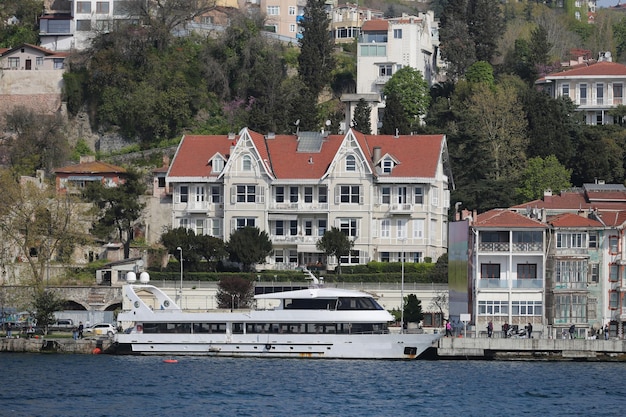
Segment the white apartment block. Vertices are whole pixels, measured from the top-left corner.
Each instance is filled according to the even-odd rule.
[[[171,228],[183,227],[190,228],[197,234],[208,234],[228,241],[231,231],[247,226],[254,226],[268,233],[274,248],[263,269],[290,269],[305,265],[318,265],[332,270],[338,265],[337,259],[329,259],[316,248],[316,243],[331,226],[342,230],[355,244],[352,253],[341,260],[341,265],[362,264],[372,261],[400,261],[404,251],[407,262],[424,262],[428,257],[434,262],[447,251],[447,219],[450,187],[452,182],[447,163],[447,147],[444,135],[405,136],[366,136],[351,130],[344,135],[329,135],[317,132],[301,132],[297,135],[261,135],[244,128],[238,135],[198,136],[183,136],[165,180],[173,191]]]
[[[430,11],[416,16],[405,15],[395,18],[369,20],[363,24],[358,42],[357,71],[357,85],[356,94],[345,94],[341,99],[347,104],[346,117],[346,124],[349,125],[354,115],[354,109],[360,98],[364,98],[372,108],[371,122],[372,130],[375,132],[385,107],[383,93],[384,86],[397,70],[403,67],[409,66],[421,72],[429,86],[436,82],[439,52],[438,25],[434,17],[434,12]]]

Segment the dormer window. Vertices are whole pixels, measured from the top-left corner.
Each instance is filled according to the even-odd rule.
[[[252,161],[250,156],[248,155],[244,155],[242,161],[242,167],[243,171],[252,171]]]
[[[222,171],[224,168],[224,160],[220,157],[217,156],[213,158],[212,163],[212,171],[215,173],[223,172]]]
[[[381,162],[382,173],[389,174],[391,173],[394,166],[394,161],[390,158],[384,158]]]

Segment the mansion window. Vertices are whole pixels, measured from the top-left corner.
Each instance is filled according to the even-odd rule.
[[[212,186],[211,189],[211,202],[216,204],[222,202],[221,189],[219,186]]]
[[[252,171],[252,160],[250,156],[249,155],[245,155],[242,159],[242,167],[243,171]]]
[[[267,15],[270,16],[276,16],[280,14],[280,7],[278,6],[267,6]]]
[[[589,282],[594,283],[598,283],[599,281],[599,264],[595,263],[591,264],[589,264]]]
[[[305,220],[304,223],[304,228],[305,236],[312,236],[313,234],[313,221],[311,220]]]
[[[391,223],[390,219],[383,219],[382,221],[381,219],[381,224],[380,237],[383,238],[389,238],[391,234]]]
[[[431,195],[431,205],[434,207],[438,207],[439,205],[439,191],[438,189],[433,187],[430,193]]]
[[[570,88],[569,84],[562,84],[561,89],[561,95],[565,97],[569,97],[570,95]]]
[[[198,202],[204,202],[205,200],[205,187],[203,186],[196,186],[195,189],[195,201]]]
[[[327,220],[325,219],[319,219],[318,222],[318,236],[320,236],[320,237],[324,235],[327,229]]]
[[[326,186],[320,186],[318,190],[318,202],[321,203],[328,203],[328,190]]]
[[[393,33],[394,39],[402,39],[402,29],[393,29]]]
[[[617,310],[619,306],[619,292],[617,291],[611,290],[613,291],[609,291],[609,309],[612,310]]]
[[[556,248],[587,248],[587,237],[586,233],[567,233],[557,233],[557,237]]]
[[[390,204],[391,200],[391,187],[387,186],[381,188],[381,204]]]
[[[500,264],[481,264],[481,279],[499,279],[501,278],[500,273]]]
[[[348,256],[341,257],[340,261],[341,261],[342,264],[359,264],[359,251],[357,250],[351,250]]]
[[[596,84],[596,104],[601,105],[605,104],[604,103],[604,84],[600,83]]]
[[[623,104],[623,84],[619,83],[613,83],[613,103],[614,105]]]
[[[609,267],[609,281],[613,283],[618,282],[619,282],[620,274],[620,268],[618,264],[611,263]]]
[[[297,15],[296,14],[296,7],[294,6],[289,6],[288,9],[288,15],[293,16]]]
[[[298,200],[299,192],[298,187],[290,187],[290,201],[291,203],[295,203],[299,201]]]
[[[417,219],[413,220],[413,238],[422,239],[424,238],[424,229],[425,223],[424,219]]]
[[[585,83],[579,85],[579,104],[583,105],[587,104],[587,84],[583,84]]]
[[[577,283],[586,282],[587,272],[587,260],[570,261],[558,260],[555,262],[556,272],[556,282],[563,283]]]
[[[396,228],[397,238],[400,239],[406,239],[407,235],[407,220],[403,219],[398,219],[396,223]]]
[[[586,322],[586,315],[587,297],[584,295],[566,294],[568,295],[555,295],[555,318],[558,322],[573,323],[579,323]]]
[[[283,236],[284,234],[284,221],[282,220],[277,220],[275,226],[274,235],[279,236]]]
[[[76,23],[76,31],[91,31],[91,20],[77,20]]]
[[[355,172],[356,170],[356,159],[354,155],[349,155],[346,157],[345,166],[346,172]]]
[[[256,219],[254,218],[236,218],[235,221],[236,228],[237,230],[242,229],[246,227],[255,227],[256,225]]]
[[[304,187],[304,202],[307,203],[312,203],[313,201],[313,187]]]
[[[407,192],[407,187],[397,187],[397,200],[398,204],[406,204],[408,203],[407,196],[408,190]]]
[[[512,315],[521,316],[542,316],[542,301],[512,301]]]
[[[351,186],[345,185],[347,186],[340,186],[340,203],[349,203],[358,204],[360,200],[360,186],[356,185]]]
[[[20,65],[20,58],[18,57],[10,57],[8,58],[9,68],[14,69],[18,69]]]
[[[195,226],[195,234],[198,236],[204,235],[205,233],[205,223],[204,219],[196,219]]]
[[[358,233],[357,224],[358,226],[358,220],[354,218],[345,218],[343,219],[339,219],[339,228],[346,236],[351,237],[356,237]]]
[[[424,194],[423,188],[421,187],[415,187],[414,192],[414,203],[417,204],[423,204]]]
[[[613,255],[618,253],[618,237],[616,236],[610,236],[609,239],[609,250],[610,254],[614,254]]]
[[[282,186],[279,186],[275,187],[275,201],[279,203],[281,203],[285,201],[285,188]]]
[[[222,229],[222,219],[218,218],[215,218],[211,220],[211,235],[215,237],[219,237],[223,236]]]
[[[212,171],[215,173],[222,172],[222,171],[224,167],[224,160],[220,157],[214,157],[212,161]]]
[[[63,69],[64,67],[64,59],[62,58],[54,58],[53,61],[53,68],[56,69]]]
[[[598,234],[593,232],[590,232],[588,236],[588,247],[591,248],[597,248],[598,246]]]
[[[385,158],[382,162],[381,166],[382,168],[382,172],[386,174],[390,174],[391,173],[394,166],[393,160],[390,158]]]
[[[238,185],[236,188],[236,202],[250,202],[254,203],[256,200],[256,186],[252,185]]]
[[[179,185],[179,200],[177,200],[181,203],[187,203],[188,201],[189,188],[185,185],[181,185],[180,187]]]

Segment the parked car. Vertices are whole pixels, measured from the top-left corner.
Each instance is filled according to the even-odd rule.
[[[105,323],[98,323],[84,329],[84,333],[95,335],[106,335],[111,336],[117,333],[117,329],[111,324]]]
[[[58,319],[57,321],[49,326],[49,330],[52,331],[71,331],[74,326],[75,328],[75,326],[72,319]]]

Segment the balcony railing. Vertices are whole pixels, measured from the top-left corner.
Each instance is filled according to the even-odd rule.
[[[504,252],[509,251],[510,246],[508,242],[479,242],[479,251],[488,252]],[[525,243],[521,243],[517,242],[512,244],[512,252],[543,252],[543,244],[539,242]]]
[[[270,238],[273,243],[283,243],[304,244],[308,244],[315,245],[320,238],[319,236],[304,236],[282,235],[271,235]]]
[[[543,280],[539,279],[519,279],[515,280],[511,280],[511,289],[539,289],[543,288]],[[509,281],[506,279],[479,279],[478,282],[478,287],[482,289],[504,289],[509,288]]]
[[[311,203],[297,202],[269,202],[269,210],[277,210],[289,212],[310,211],[328,211],[329,207],[329,203],[321,203],[315,202]]]
[[[587,289],[587,282],[556,282],[554,285],[554,289],[557,290],[570,290],[574,289],[578,290],[583,289]]]

